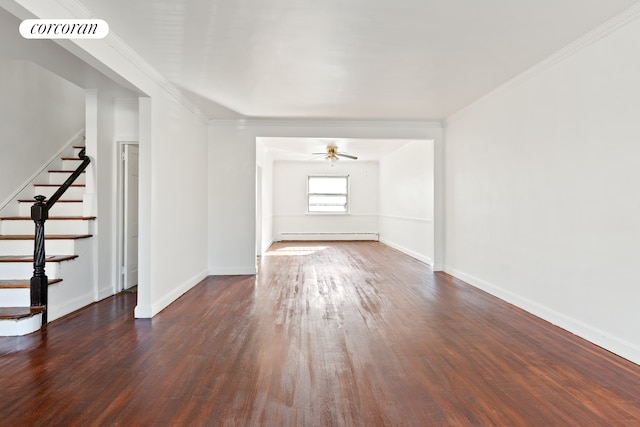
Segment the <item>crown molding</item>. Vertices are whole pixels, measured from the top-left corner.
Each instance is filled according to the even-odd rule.
[[[602,24],[583,36],[559,50],[550,56],[514,77],[447,118],[442,122],[445,128],[463,116],[469,111],[504,91],[516,86],[542,73],[548,69],[562,62],[586,48],[602,39],[631,22],[637,19],[640,15],[640,2],[617,16]]]
[[[434,121],[396,121],[374,120],[321,120],[299,119],[271,119],[249,118],[247,119],[217,120],[214,119],[209,121],[209,126],[224,127],[236,127],[240,128],[249,127],[326,127],[349,128],[359,127],[368,128],[410,128],[439,129],[443,127],[442,122]]]
[[[103,39],[110,47],[156,84],[170,96],[180,103],[197,117],[206,125],[210,119],[197,107],[184,96],[180,90],[163,75],[142,58],[139,54],[110,29],[108,36]],[[58,4],[69,12],[73,16],[80,19],[98,18],[78,0],[55,0]]]

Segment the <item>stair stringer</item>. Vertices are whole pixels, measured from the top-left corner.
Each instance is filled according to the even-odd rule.
[[[49,322],[53,321],[95,302],[100,298],[97,289],[97,242],[94,237],[75,239],[70,250],[68,244],[49,240],[45,244],[48,248],[47,255],[65,255],[58,252],[76,255],[75,259],[58,262],[47,262],[45,267],[48,279],[61,279],[63,281],[49,285],[48,290],[47,316]],[[34,225],[25,225],[32,202],[19,202],[20,199],[32,199],[34,193],[26,195],[30,184],[45,184],[51,182],[51,173],[43,170],[51,169],[58,170],[67,170],[72,168],[69,161],[56,160],[50,162],[42,167],[43,172],[34,177],[23,189],[16,191],[11,204],[4,209],[1,216],[21,218],[11,218],[0,221],[0,233],[6,236],[21,234],[32,234]],[[66,235],[71,234],[95,234],[96,228],[94,217],[84,219],[89,221],[79,233],[77,226],[66,228],[67,222],[58,220],[54,217],[67,216],[80,219],[83,215],[86,193],[82,195],[82,203],[68,203],[69,198],[80,199],[78,192],[70,196],[66,193],[52,209],[49,220],[45,225],[45,233]],[[28,334],[39,330],[42,320],[42,314],[35,314],[31,316],[18,319],[0,319],[0,336],[15,336]],[[0,307],[23,307],[29,305],[29,288],[25,289],[0,289]],[[29,279],[33,273],[32,264],[19,262],[17,263],[4,263],[3,272],[0,279]],[[64,157],[77,157],[78,147],[73,146],[81,141],[76,137],[70,141],[62,151]],[[33,253],[31,247],[25,249],[22,241],[15,244],[17,256]],[[4,301],[3,295],[12,296],[12,301]],[[35,188],[36,195],[44,192],[43,188]],[[53,221],[57,224],[50,228],[46,227]],[[12,224],[16,219],[20,224]],[[59,162],[68,162],[65,166]],[[45,189],[50,192],[56,189]],[[16,304],[3,304],[11,302]]]
[[[48,291],[48,303],[47,310],[49,323],[50,322],[73,312],[94,302],[95,302],[94,267],[94,237],[75,241],[75,254],[79,256],[73,260],[62,262],[59,267],[59,277],[64,279],[60,282],[49,286]]]
[[[18,214],[18,207],[17,200],[25,198],[33,198],[33,194],[32,185],[38,183],[48,183],[48,174],[47,170],[52,168],[57,169],[62,165],[62,157],[68,155],[76,154],[72,146],[83,144],[84,140],[84,129],[81,129],[69,139],[57,153],[56,153],[26,180],[19,188],[4,201],[0,205],[0,214],[6,216],[14,216]]]

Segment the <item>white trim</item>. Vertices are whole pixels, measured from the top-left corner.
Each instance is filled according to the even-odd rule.
[[[54,155],[35,172],[13,193],[0,205],[0,211],[2,211],[5,207],[18,198],[20,194],[29,186],[32,185],[39,175],[43,173],[46,169],[50,168],[50,165],[61,158],[63,153],[78,141],[83,134],[85,130],[81,129],[70,139],[65,143],[61,149],[57,151]]]
[[[316,212],[311,211],[313,212],[307,212],[303,215],[308,216],[352,216],[352,215],[349,211],[343,212],[329,212],[331,211],[324,212],[320,211]]]
[[[408,222],[422,223],[427,224],[431,224],[433,221],[430,219],[425,218],[407,217],[403,216],[391,215],[379,214],[378,217],[383,218],[397,220]]]
[[[327,127],[350,128],[356,127],[375,128],[405,128],[409,127],[429,129],[440,129],[444,127],[441,121],[382,121],[364,120],[360,121],[346,120],[308,120],[303,119],[299,120],[285,119],[231,119],[227,120],[213,119],[209,121],[209,126],[228,127],[236,127],[240,128],[249,127]],[[403,138],[407,140],[412,138]]]
[[[116,163],[115,168],[116,173],[114,178],[116,191],[112,195],[114,226],[116,232],[112,240],[114,247],[114,256],[116,261],[114,267],[114,276],[115,278],[113,292],[115,294],[125,289],[123,280],[124,280],[121,269],[125,265],[124,256],[124,183],[123,174],[124,176],[124,165],[123,158],[125,145],[136,145],[140,147],[139,140],[115,140],[115,145],[116,152],[115,159]]]
[[[640,365],[640,347],[617,337],[609,333],[559,312],[486,281],[446,265],[443,271],[457,278],[500,299],[516,306],[534,315],[622,357]]]
[[[128,61],[135,67],[153,81],[168,94],[180,103],[197,117],[206,125],[210,119],[204,113],[183,95],[178,88],[163,75],[142,58],[139,54],[111,30],[103,40],[115,51]],[[78,0],[55,0],[59,5],[65,9],[76,18],[84,19],[93,18],[98,18]]]
[[[179,89],[159,72],[149,64],[134,50],[118,36],[112,32],[104,39],[112,48],[126,59],[139,70],[154,82],[169,95],[191,112],[206,125],[209,123],[210,118],[204,114],[201,110],[192,103],[181,93]]]
[[[207,271],[203,271],[187,280],[157,301],[151,303],[151,317],[152,317],[159,313],[180,297],[202,281],[207,277]]]
[[[553,66],[567,59],[638,18],[640,15],[640,2],[620,14],[599,26],[585,35],[564,47],[540,62],[514,77],[460,110],[454,113],[443,121],[443,127],[447,128],[450,124],[459,119],[470,110],[502,92],[538,75]]]
[[[100,301],[111,296],[115,294],[113,290],[113,285],[108,285],[110,286],[100,289],[98,289],[96,298],[97,297],[96,301]]]
[[[427,264],[433,268],[433,260],[429,257],[407,248],[401,245],[397,244],[385,239],[380,239],[379,242],[391,247],[404,253],[418,260]]]
[[[134,311],[134,318],[152,318],[153,316],[153,310],[151,305],[144,302],[141,303],[139,298],[138,300],[138,304],[135,306]]]
[[[334,215],[339,214],[346,215],[350,214],[350,174],[309,174],[307,177],[307,204],[306,202],[307,208],[306,215]],[[313,211],[309,210],[310,206],[310,197],[314,195],[317,196],[346,196],[345,210],[341,211]],[[311,193],[309,189],[310,187],[310,181],[314,178],[346,179],[346,193]]]
[[[262,250],[262,254],[266,253],[270,247],[274,244],[274,240],[272,239],[271,239],[263,246]]]
[[[139,142],[139,137],[136,135],[116,135],[113,139],[114,141],[122,143],[134,143],[138,144]]]

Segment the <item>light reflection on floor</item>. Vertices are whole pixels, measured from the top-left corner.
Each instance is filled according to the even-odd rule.
[[[263,254],[263,256],[301,256],[310,255],[322,250],[329,248],[326,246],[315,246],[309,247],[299,246],[289,246],[278,249],[274,251],[269,251]]]

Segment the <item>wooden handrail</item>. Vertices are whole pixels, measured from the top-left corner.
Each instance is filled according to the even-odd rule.
[[[36,203],[31,207],[31,217],[35,224],[34,251],[34,270],[30,285],[30,303],[32,307],[46,307],[42,314],[42,325],[44,326],[47,322],[48,286],[48,280],[45,270],[45,241],[44,226],[45,222],[48,218],[48,212],[85,169],[90,164],[90,159],[85,153],[85,148],[82,148],[77,156],[83,161],[48,200],[42,195],[35,196]]]

